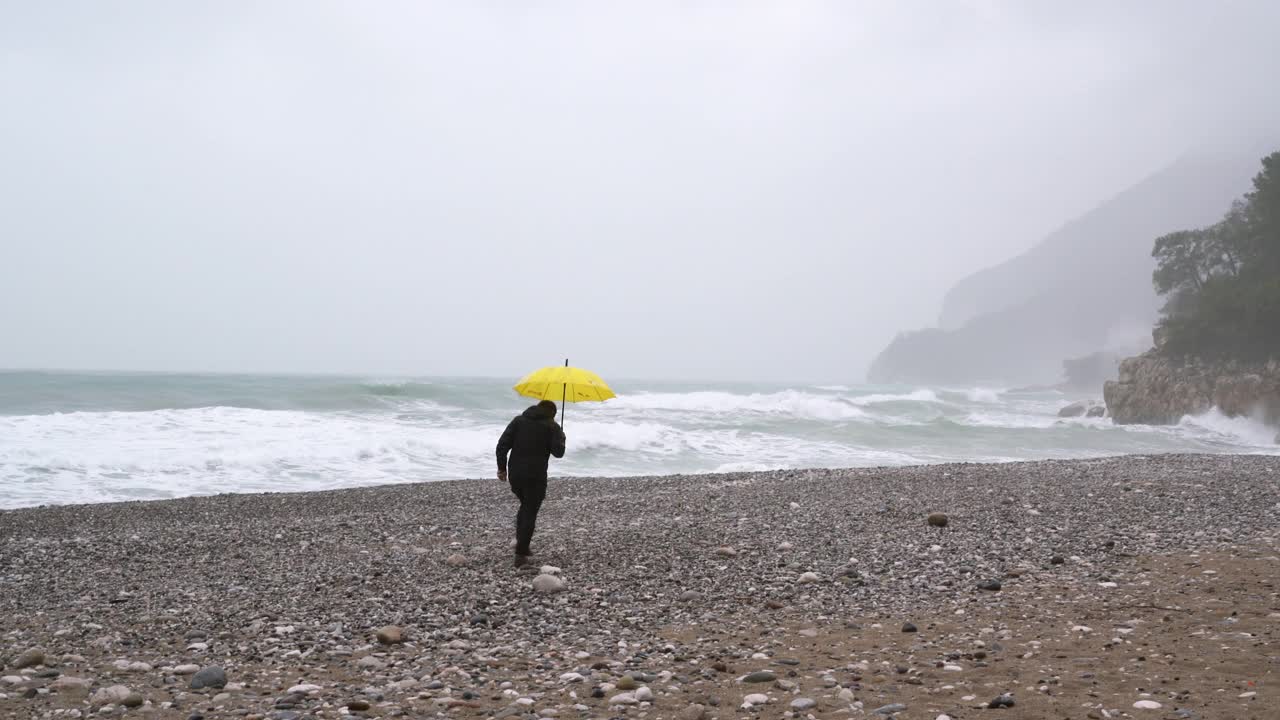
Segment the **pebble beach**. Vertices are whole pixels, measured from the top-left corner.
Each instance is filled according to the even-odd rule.
[[[532,567],[512,567],[513,496],[496,479],[397,485],[309,493],[232,494],[159,501],[44,507],[0,512],[0,718],[170,717],[293,720],[346,717],[727,719],[732,718],[1277,718],[1280,703],[1280,457],[1158,455],[1086,460],[600,479],[553,479],[540,520]]]

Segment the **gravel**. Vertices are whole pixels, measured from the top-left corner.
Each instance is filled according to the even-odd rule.
[[[58,683],[34,672],[49,665],[79,679],[27,699],[0,687],[0,715],[20,707],[18,717],[71,717],[62,710],[138,703],[188,717],[307,717],[326,707],[382,716],[431,716],[457,708],[474,716],[610,717],[609,706],[657,708],[656,717],[731,717],[739,711],[677,689],[719,674],[705,648],[677,647],[663,633],[670,627],[772,627],[819,618],[897,617],[894,632],[920,608],[964,611],[974,603],[1002,603],[1004,594],[978,588],[1016,585],[1026,573],[1054,573],[1055,581],[1105,594],[1112,559],[1232,545],[1273,530],[1280,499],[1280,458],[1265,456],[1133,456],[1121,458],[990,465],[962,464],[891,469],[809,470],[619,479],[553,479],[535,538],[536,565],[554,565],[555,574],[511,566],[513,503],[506,488],[493,480],[426,483],[295,494],[224,495],[163,501],[35,508],[0,512],[0,624],[5,682],[21,691]],[[783,692],[779,707],[811,712],[817,702]],[[192,689],[199,667],[224,673],[207,687]],[[774,662],[763,654],[740,661],[740,674]]]

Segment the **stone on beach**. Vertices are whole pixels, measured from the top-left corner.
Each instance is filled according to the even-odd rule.
[[[401,627],[394,625],[387,625],[377,630],[376,635],[378,642],[384,645],[389,645],[398,644],[404,642],[404,632]]]
[[[681,711],[679,716],[679,720],[704,720],[707,714],[707,710],[706,706],[699,703],[695,703],[688,706]]]
[[[24,669],[44,664],[45,660],[45,654],[44,649],[38,648],[30,648],[22,652],[13,662],[11,667],[15,669]]]
[[[92,684],[92,680],[66,675],[62,675],[52,681],[49,685],[50,690],[56,692],[74,694],[87,693]]]
[[[1006,693],[996,697],[988,703],[987,707],[995,709],[1015,707],[1016,703],[1014,697],[1010,694]]]
[[[227,685],[227,677],[223,668],[219,666],[209,666],[200,670],[192,676],[189,686],[191,689],[214,688],[221,689]]]
[[[532,586],[535,591],[542,594],[553,594],[563,592],[567,587],[565,581],[557,575],[547,574],[540,574],[533,579]]]
[[[379,671],[385,669],[386,665],[384,662],[373,656],[365,656],[356,661],[356,667],[367,670]]]
[[[635,678],[631,675],[623,675],[615,684],[616,689],[623,690],[633,690],[640,686]]]
[[[95,707],[99,707],[110,704],[125,704],[126,701],[131,701],[136,697],[141,698],[128,687],[124,685],[114,685],[100,689],[94,693],[90,700],[90,704]],[[137,704],[141,704],[140,700]]]
[[[634,693],[622,693],[609,698],[609,705],[638,705],[640,701],[637,698]]]
[[[790,707],[793,711],[802,712],[806,712],[816,707],[817,703],[814,699],[801,697],[794,700],[790,703]]]
[[[949,522],[949,518],[945,513],[935,512],[928,515],[927,520],[927,524],[933,527],[944,528],[948,526]]]

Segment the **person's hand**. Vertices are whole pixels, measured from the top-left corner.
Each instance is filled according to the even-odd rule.
[[[503,470],[499,470],[497,474],[497,479],[502,482],[508,482],[508,478],[507,471]]]

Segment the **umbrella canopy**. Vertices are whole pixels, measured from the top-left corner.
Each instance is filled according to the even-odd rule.
[[[548,400],[564,402],[601,402],[617,396],[598,375],[588,370],[568,366],[566,361],[566,366],[554,366],[542,368],[527,375],[514,386],[515,391],[522,396],[540,400]]]

